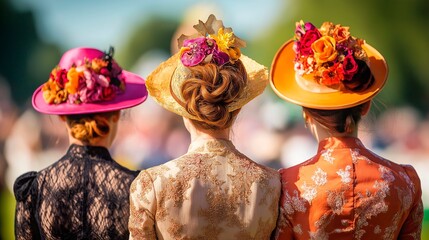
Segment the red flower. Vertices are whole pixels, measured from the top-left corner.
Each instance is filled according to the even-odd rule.
[[[351,51],[350,50],[348,54],[343,60],[343,66],[344,76],[344,80],[351,80],[353,77],[358,71],[358,65],[355,60]]]
[[[53,75],[51,72],[51,77],[53,77],[53,79],[58,85],[61,89],[63,89],[65,85],[68,81],[67,76],[67,71],[64,69],[56,68],[58,69],[54,70],[55,72]]]
[[[344,73],[342,65],[340,63],[336,63],[330,67],[326,68],[322,73],[322,77],[319,83],[329,86],[333,85],[338,84],[344,79]]]
[[[104,87],[102,90],[102,99],[105,100],[110,100],[114,98],[115,96],[115,92],[112,87],[108,86],[110,87]]]

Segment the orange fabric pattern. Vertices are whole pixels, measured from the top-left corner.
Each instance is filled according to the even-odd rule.
[[[317,154],[309,160],[293,167],[280,170],[282,181],[282,193],[280,202],[280,213],[275,234],[276,239],[405,239],[420,239],[423,214],[420,179],[412,166],[397,164],[378,156],[365,148],[359,139],[350,137],[338,138],[331,137],[320,142]]]

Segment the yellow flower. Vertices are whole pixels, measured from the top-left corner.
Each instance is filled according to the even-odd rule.
[[[345,41],[349,39],[350,36],[349,27],[344,27],[340,25],[336,25],[332,32],[332,37],[337,40],[336,41],[340,43]]]
[[[58,91],[60,90],[59,86],[51,79],[50,79],[42,86],[43,97],[46,102],[50,104],[54,102]]]
[[[72,68],[68,71],[67,76],[68,81],[65,85],[65,89],[67,93],[73,94],[77,92],[79,83],[79,78],[82,76],[83,72],[80,72],[76,71],[76,68]]]
[[[107,62],[102,59],[96,58],[91,61],[91,66],[90,66],[94,71],[98,73],[99,72],[101,68],[106,67],[107,67]]]
[[[230,32],[224,32],[224,28],[219,28],[217,35],[210,35],[210,37],[214,39],[216,42],[218,46],[220,51],[227,53],[229,52],[228,49],[233,45],[235,40],[233,35],[234,35],[232,31]]]
[[[323,36],[311,44],[311,47],[314,53],[314,57],[316,61],[318,64],[322,64],[322,63],[335,60],[338,54],[336,50],[336,43],[335,39],[329,36]]]
[[[66,91],[62,90],[61,90],[57,92],[54,99],[54,103],[59,104],[67,100],[67,96],[68,96]]]

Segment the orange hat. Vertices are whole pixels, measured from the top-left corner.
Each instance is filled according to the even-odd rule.
[[[329,110],[349,108],[365,102],[373,98],[383,87],[387,79],[388,69],[385,59],[378,51],[362,40],[351,36],[348,27],[325,22],[319,30],[310,22],[304,23],[302,21],[296,24],[295,39],[288,40],[278,51],[273,59],[270,77],[271,86],[276,94],[283,99],[304,107]]]

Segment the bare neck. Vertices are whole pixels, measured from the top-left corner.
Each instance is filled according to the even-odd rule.
[[[355,127],[351,133],[338,133],[328,129],[317,122],[315,121],[314,121],[310,124],[308,124],[308,128],[309,127],[312,134],[317,140],[319,142],[327,138],[332,137],[356,137],[358,136],[357,131],[357,127]]]
[[[190,120],[186,118],[184,118],[184,123],[186,128],[190,134],[191,138],[191,142],[197,141],[200,140],[215,139],[219,139],[230,140],[230,128],[223,129],[219,130],[210,130],[200,129],[194,126]]]

